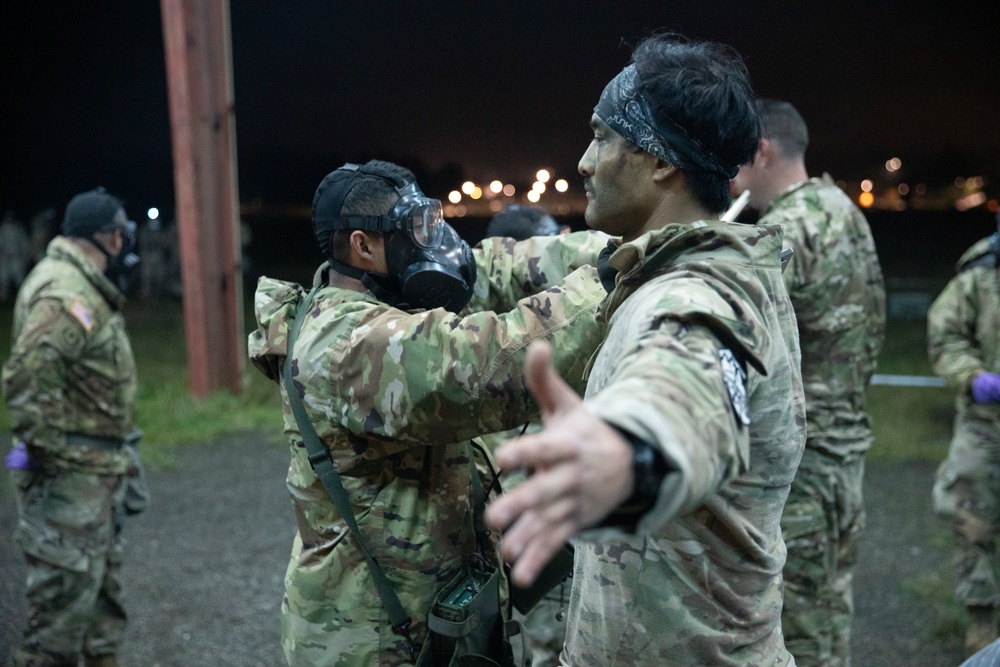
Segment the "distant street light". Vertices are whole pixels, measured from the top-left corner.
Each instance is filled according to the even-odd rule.
[[[545,183],[550,179],[550,175],[549,171],[545,169],[542,169],[537,172],[536,177],[537,181]]]
[[[555,189],[559,192],[566,192],[568,189],[568,182],[564,179],[558,179],[555,183]]]

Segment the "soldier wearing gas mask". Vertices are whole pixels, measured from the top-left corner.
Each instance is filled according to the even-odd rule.
[[[7,409],[11,416],[14,447],[4,459],[18,493],[19,522],[14,537],[24,553],[27,567],[26,591],[29,620],[13,663],[18,667],[76,667],[82,657],[85,667],[114,667],[125,633],[126,615],[121,601],[122,521],[129,455],[124,438],[134,429],[137,383],[135,362],[121,312],[127,279],[139,260],[132,252],[133,223],[128,220],[121,201],[99,188],[76,196],[68,203],[61,231],[22,285],[15,305],[11,355],[3,365],[2,380]]]
[[[383,302],[402,309],[443,307],[456,313],[469,302],[476,274],[470,248],[444,220],[440,201],[426,197],[410,174],[381,166],[362,166],[347,164],[325,177],[317,190],[314,200],[314,222],[317,238],[329,255],[331,268],[335,274],[359,281]],[[360,213],[344,213],[344,204],[355,188],[377,187],[378,180],[358,179],[358,175],[373,177],[391,185],[397,201],[387,214]],[[380,202],[370,200],[366,210],[380,210]],[[353,194],[355,201],[363,195]]]
[[[545,338],[558,350],[556,364],[581,387],[584,367],[603,330],[593,314],[605,294],[592,267],[609,237],[589,232],[515,242],[509,238],[488,239],[472,250],[443,219],[440,201],[424,196],[410,171],[388,162],[373,161],[363,165],[347,164],[326,176],[316,191],[313,207],[316,238],[326,261],[317,269],[311,294],[298,284],[262,277],[255,293],[256,330],[248,340],[253,364],[282,388],[284,430],[292,452],[287,481],[298,523],[287,575],[281,622],[283,647],[289,666],[450,664],[455,655],[442,653],[428,629],[428,616],[436,596],[476,553],[497,566],[494,542],[476,529],[474,478],[488,495],[496,478],[476,472],[469,438],[510,428],[536,417],[539,409],[527,396],[522,373],[524,351],[530,341]],[[281,375],[296,314],[306,310],[290,355],[289,374],[309,424],[333,462],[355,518],[360,540],[349,529],[349,521],[316,476]],[[408,623],[395,623],[362,548],[367,550],[386,578]],[[493,656],[499,664],[512,664],[505,654]]]
[[[947,458],[939,466],[933,488],[934,508],[937,514],[951,523],[955,542],[956,600],[966,608],[969,619],[965,637],[965,649],[970,656],[998,638],[998,608],[1000,604],[1000,553],[996,547],[1000,534],[1000,452],[1000,216],[998,212],[996,233],[977,242],[961,256],[956,267],[957,272],[930,306],[927,319],[928,352],[934,371],[957,390],[953,434]]]

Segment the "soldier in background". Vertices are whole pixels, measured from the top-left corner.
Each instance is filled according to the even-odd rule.
[[[32,263],[36,264],[42,260],[45,255],[46,250],[49,243],[55,234],[54,224],[56,220],[56,209],[52,207],[47,207],[37,212],[32,218],[30,222],[30,236]]]
[[[509,237],[519,241],[535,236],[550,236],[559,234],[569,230],[559,225],[542,207],[514,204],[506,207],[493,216],[487,226],[485,233],[485,237]]]
[[[138,239],[140,251],[143,259],[140,269],[140,296],[145,299],[154,298],[161,298],[167,294],[168,278],[168,264],[167,255],[170,251],[167,235],[159,218],[148,220],[144,228],[140,230]]]
[[[487,239],[472,251],[440,217],[440,203],[421,194],[409,169],[374,160],[362,166],[347,164],[326,176],[315,193],[313,223],[320,249],[328,260],[315,274],[316,293],[293,350],[295,384],[301,386],[307,415],[335,463],[368,549],[383,569],[411,622],[407,633],[394,631],[365,558],[310,464],[283,385],[284,424],[292,455],[287,481],[299,523],[286,576],[286,594],[282,606],[282,644],[291,667],[413,665],[416,652],[432,650],[426,620],[435,596],[475,551],[469,438],[514,427],[537,416],[537,405],[526,399],[521,367],[527,343],[545,337],[567,352],[555,360],[562,371],[578,379],[603,330],[593,314],[604,293],[592,266],[608,238],[588,233],[514,243],[510,238]],[[305,296],[300,286],[262,276],[254,298],[258,328],[248,339],[251,362],[277,383],[287,351],[288,330]],[[481,485],[488,490],[494,481],[487,475]],[[436,664],[448,664],[449,656],[438,656]]]
[[[531,642],[533,667],[546,667],[558,665],[558,657],[565,639],[566,627],[566,612],[571,584],[568,575],[563,582],[555,587],[525,616],[514,610],[514,617],[520,619],[527,631]],[[506,237],[521,241],[536,236],[555,236],[565,231],[542,207],[514,204],[508,206],[493,216],[486,228],[486,237]],[[483,442],[491,452],[504,441],[510,438],[537,432],[541,425],[535,421],[506,432],[484,436]],[[523,473],[517,471],[501,476],[504,488],[512,488],[525,479]]]
[[[938,468],[933,490],[935,511],[952,522],[956,545],[957,601],[965,606],[969,619],[965,643],[967,654],[975,653],[997,638],[997,607],[1000,602],[1000,563],[996,542],[1000,534],[1000,369],[1000,235],[999,228],[997,233],[976,243],[962,255],[957,266],[958,272],[932,304],[928,313],[928,348],[933,370],[957,390],[954,432],[947,458]]]
[[[742,167],[732,183],[737,195],[749,189],[749,206],[762,213],[759,223],[780,225],[784,233],[783,247],[794,250],[783,277],[796,314],[802,354],[802,374],[807,406],[807,445],[783,513],[782,528],[789,554],[784,569],[785,591],[782,624],[786,645],[800,667],[845,667],[850,664],[850,635],[853,613],[853,572],[865,519],[862,495],[864,457],[873,440],[865,395],[885,336],[886,300],[883,278],[870,228],[862,213],[828,175],[809,179],[804,162],[808,141],[808,128],[797,110],[787,102],[765,99],[756,101],[763,132],[753,163]]]
[[[124,301],[122,288],[135,259],[131,246],[134,230],[119,200],[99,189],[76,195],[67,206],[61,234],[50,243],[46,256],[30,273],[18,295],[14,313],[11,354],[2,369],[3,392],[12,423],[14,447],[5,460],[18,493],[19,521],[14,538],[26,555],[28,623],[15,656],[15,667],[77,667],[82,656],[85,667],[115,667],[126,624],[120,576],[123,552],[122,528],[126,474],[131,461],[124,440],[134,427],[137,384],[135,363],[121,312]]]
[[[13,210],[7,210],[0,224],[0,302],[6,302],[9,297],[17,292],[26,275],[31,259],[31,249],[28,236],[22,223],[16,219]]]

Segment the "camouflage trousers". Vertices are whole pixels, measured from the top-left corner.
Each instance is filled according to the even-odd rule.
[[[15,532],[15,540],[24,553],[27,567],[26,594],[28,606],[28,623],[19,647],[21,653],[51,656],[74,666],[80,656],[96,657],[116,654],[124,638],[126,619],[119,576],[123,552],[121,529],[124,517],[122,504],[125,488],[123,477],[60,470],[43,472],[10,471],[18,493],[19,522]]]
[[[994,425],[978,420],[958,418],[956,422],[953,437],[947,458],[938,468],[933,491],[934,508],[937,514],[951,521],[956,545],[955,563],[957,579],[955,597],[961,605],[996,607],[1000,602],[1000,590],[997,583],[1000,564],[997,548],[997,539],[1000,535],[1000,432]]]
[[[850,667],[850,632],[853,616],[853,575],[860,537],[865,525],[862,490],[864,459],[846,463],[806,448],[783,512],[781,523],[788,554],[784,570],[784,597],[782,623],[786,647],[800,667]]]

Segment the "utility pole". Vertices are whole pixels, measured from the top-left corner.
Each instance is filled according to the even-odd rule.
[[[161,0],[172,136],[175,191],[181,253],[181,269],[188,368],[191,394],[201,398],[216,390],[225,389],[241,394],[246,355],[246,340],[243,323],[242,274],[239,234],[235,129],[231,55],[229,0]]]

